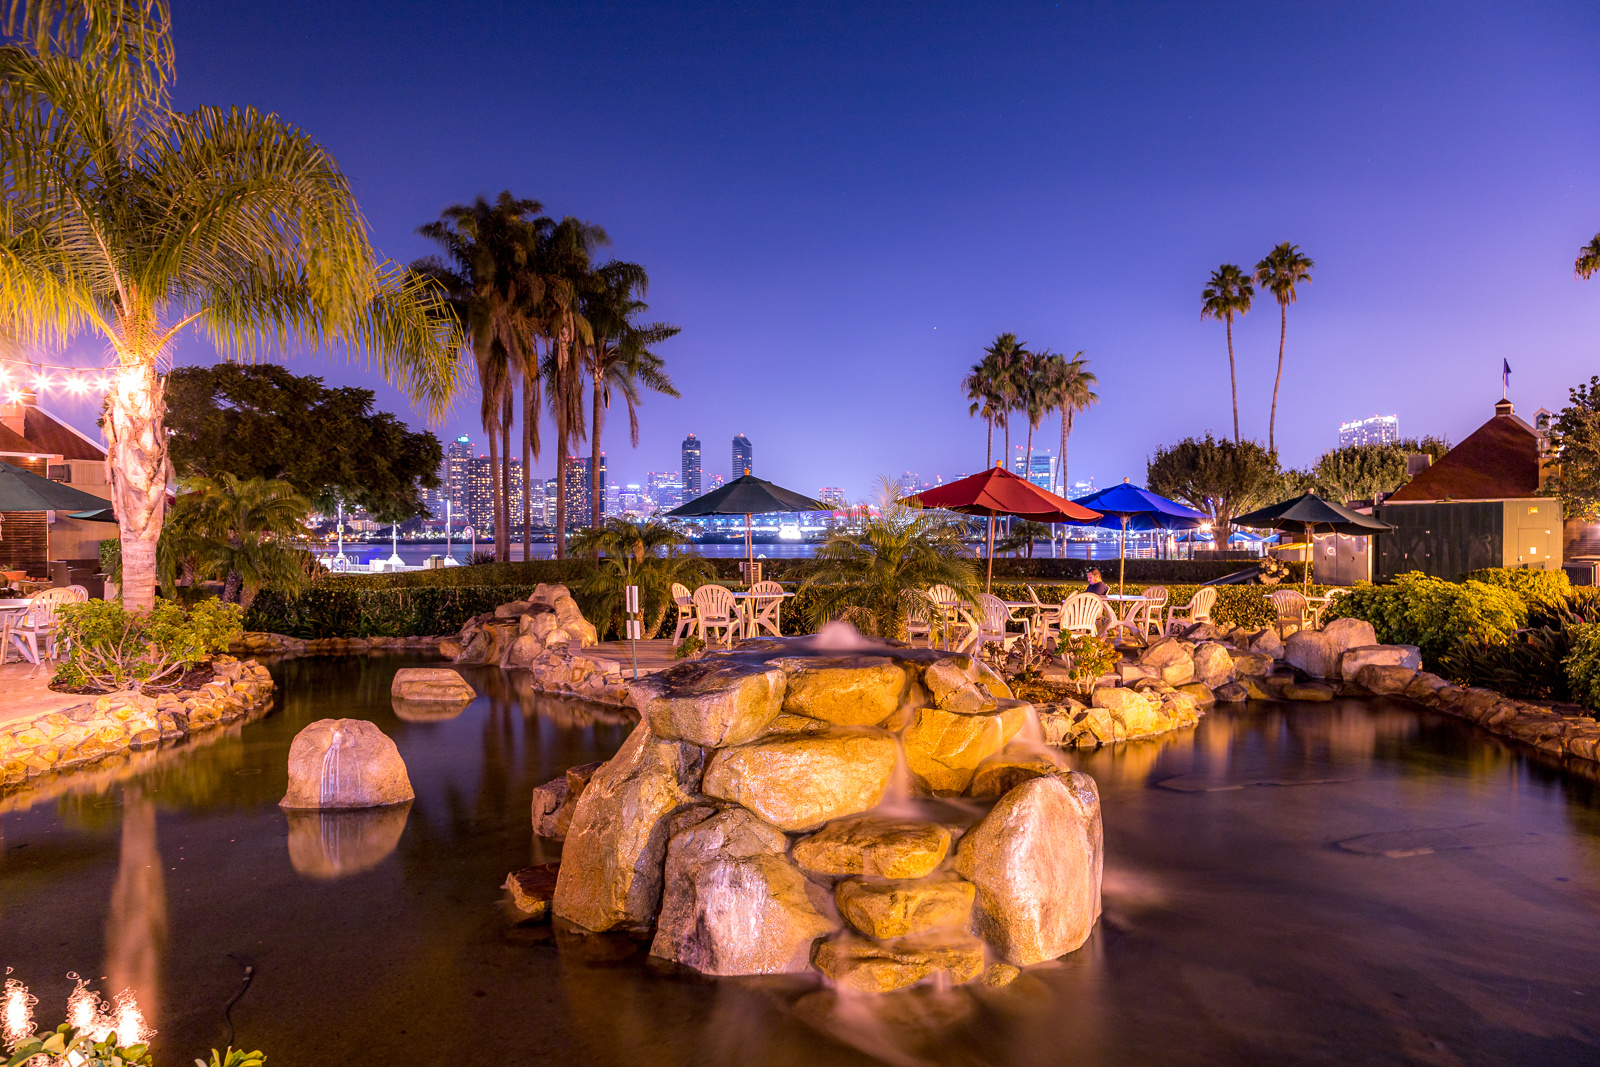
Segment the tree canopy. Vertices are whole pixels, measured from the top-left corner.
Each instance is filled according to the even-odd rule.
[[[1159,447],[1147,466],[1148,488],[1210,515],[1218,545],[1225,544],[1232,531],[1232,517],[1276,501],[1270,498],[1281,482],[1276,456],[1256,441],[1215,440],[1209,432],[1204,438],[1187,438],[1171,446]]]
[[[437,487],[443,447],[431,432],[411,430],[393,414],[374,410],[374,392],[362,388],[325,386],[320,377],[294,374],[279,365],[223,365],[176,368],[167,379],[169,449],[174,467],[180,476],[282,479],[326,512],[341,498],[347,506],[362,506],[382,522],[402,520],[421,513],[420,489]]]
[[[1581,383],[1569,391],[1570,403],[1551,421],[1548,436],[1558,463],[1557,471],[1546,480],[1540,492],[1562,497],[1566,517],[1590,516],[1600,512],[1600,377],[1591,377],[1588,383]]]

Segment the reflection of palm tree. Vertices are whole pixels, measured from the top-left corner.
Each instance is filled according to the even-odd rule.
[[[168,931],[167,906],[161,857],[157,845],[157,824],[155,803],[136,787],[130,786],[124,789],[120,859],[106,929],[106,973],[111,993],[131,989],[146,1020],[153,1025],[159,1017],[160,995],[160,969]]]

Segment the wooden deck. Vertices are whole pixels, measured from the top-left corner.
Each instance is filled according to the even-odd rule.
[[[625,641],[605,642],[583,650],[584,655],[614,660],[622,666],[624,679],[631,678],[633,667],[633,646],[637,645],[637,659],[638,671],[641,676],[662,670],[676,664],[675,651],[671,639],[663,638],[632,643]]]

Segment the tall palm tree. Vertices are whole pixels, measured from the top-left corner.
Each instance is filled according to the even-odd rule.
[[[1588,279],[1600,270],[1600,235],[1599,234],[1586,245],[1581,248],[1574,266],[1576,276],[1582,279]]]
[[[1030,354],[1025,343],[1018,340],[1014,333],[1001,333],[985,351],[986,358],[993,361],[993,385],[1004,437],[1004,452],[1006,468],[1010,469],[1012,462],[1009,423],[1011,413],[1017,410],[1024,387],[1024,365]]]
[[[997,384],[998,375],[995,361],[987,355],[981,361],[973,365],[961,385],[970,403],[969,416],[982,415],[986,421],[986,468],[992,465],[994,425],[1000,416],[1000,409],[1003,403]]]
[[[581,298],[599,285],[591,266],[593,250],[610,242],[603,229],[569,216],[552,227],[541,242],[540,267],[546,294],[539,310],[547,349],[541,364],[548,401],[556,427],[558,463],[555,544],[557,558],[566,558],[568,455],[573,442],[585,436],[584,389],[584,351],[593,341],[592,329],[582,312]]]
[[[1226,325],[1233,409],[1234,439],[1237,445],[1240,439],[1237,397],[1237,381],[1231,331],[1234,317],[1243,315],[1249,311],[1254,297],[1254,288],[1250,277],[1235,264],[1222,264],[1211,276],[1202,294],[1202,318],[1211,318],[1224,321]]]
[[[1285,242],[1276,246],[1256,265],[1253,278],[1256,285],[1272,293],[1280,306],[1280,347],[1269,422],[1269,452],[1275,452],[1275,413],[1282,373],[1286,334],[1286,313],[1288,305],[1296,301],[1296,285],[1301,282],[1310,283],[1314,262],[1300,252],[1297,245]]]
[[[602,526],[604,502],[600,482],[603,418],[615,391],[627,405],[631,443],[637,448],[639,437],[637,410],[640,385],[673,398],[680,395],[664,369],[664,361],[650,347],[681,333],[680,328],[663,323],[639,324],[633,320],[649,309],[642,299],[648,288],[648,277],[642,265],[612,260],[594,271],[598,284],[580,300],[584,316],[591,326],[592,342],[586,348],[592,398],[591,431],[591,479],[592,527]]]
[[[168,469],[162,368],[178,333],[198,325],[231,354],[253,360],[265,346],[331,345],[379,359],[385,373],[440,415],[457,388],[454,331],[430,284],[378,261],[346,178],[326,149],[280,118],[248,108],[205,107],[178,114],[167,103],[175,62],[166,0],[18,0],[0,54],[0,161],[5,191],[0,206],[0,327],[19,343],[60,343],[85,329],[102,336],[117,359],[103,422],[122,546],[124,603],[137,610],[153,605]]]
[[[1069,359],[1060,355],[1047,371],[1045,392],[1048,398],[1049,410],[1055,411],[1060,416],[1060,448],[1057,466],[1058,492],[1064,496],[1070,484],[1067,478],[1068,439],[1073,427],[1075,414],[1098,402],[1100,398],[1091,388],[1098,383],[1096,375],[1087,370],[1087,360],[1081,350]]]
[[[514,383],[520,378],[525,398],[524,441],[537,459],[539,446],[536,423],[531,429],[526,417],[530,367],[535,368],[533,389],[537,389],[539,306],[545,295],[545,281],[538,269],[539,237],[550,223],[537,200],[514,197],[504,190],[492,205],[483,198],[445,209],[439,220],[421,226],[417,232],[442,247],[447,262],[432,256],[412,263],[412,271],[439,286],[475,364],[480,390],[480,417],[490,447],[491,491],[496,559],[509,560],[511,521],[509,502],[509,433]]]

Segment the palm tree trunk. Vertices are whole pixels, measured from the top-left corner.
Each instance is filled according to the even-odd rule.
[[[558,400],[556,420],[557,424],[557,442],[558,446],[555,533],[555,558],[565,559],[566,529],[566,519],[567,455],[569,446],[567,421],[562,402]]]
[[[990,417],[987,421],[986,468],[993,466],[992,453],[994,430],[994,420]]]
[[[1034,425],[1030,419],[1028,432],[1026,440],[1025,457],[1023,477],[1027,480],[1031,480],[1032,439],[1034,431]]]
[[[1003,419],[1004,439],[1004,466],[1009,471],[1012,465],[1012,461],[1009,430],[1009,413],[1007,413]]]
[[[490,482],[493,511],[491,522],[491,528],[498,541],[503,503],[499,477],[500,467],[499,447],[500,435],[497,417],[491,416],[490,425],[485,427],[490,451]],[[498,542],[496,549],[496,557],[498,560]]]
[[[164,515],[168,467],[167,438],[164,427],[164,384],[156,374],[153,360],[120,367],[106,408],[107,465],[112,485],[114,508],[119,525],[122,556],[121,596],[125,608],[141,611],[154,607],[157,579],[157,547]]]
[[[1231,314],[1226,321],[1227,340],[1230,370],[1230,381],[1232,392],[1234,435],[1236,446],[1240,443],[1235,364],[1231,335]]]
[[[591,518],[593,527],[597,529],[602,525],[604,504],[600,475],[601,449],[601,431],[603,415],[602,392],[598,365],[594,370],[593,382],[590,479],[591,483]],[[596,354],[598,359],[599,338],[596,338]],[[598,546],[594,557],[598,560]]]
[[[1280,303],[1281,322],[1280,327],[1280,348],[1269,422],[1269,452],[1275,452],[1275,413],[1282,373],[1286,334],[1286,303]]]
[[[531,541],[531,512],[532,424],[536,415],[526,377],[522,383],[523,421],[522,444],[523,503],[522,507],[524,560],[532,560]]]
[[[510,469],[511,463],[510,432],[514,414],[512,387],[508,380],[502,403],[502,460],[501,479],[503,506],[503,530],[496,530],[496,558],[503,562],[509,562],[511,533],[510,488]]]

